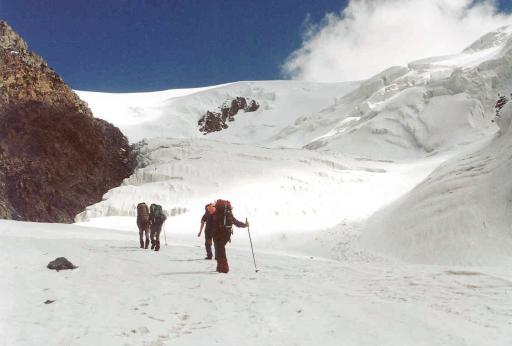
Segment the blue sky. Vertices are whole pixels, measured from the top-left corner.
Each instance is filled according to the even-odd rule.
[[[338,13],[347,5],[345,0],[147,0],[72,0],[0,0],[0,18],[6,20],[28,43],[30,48],[45,58],[52,67],[75,89],[119,92],[159,90],[173,88],[211,85],[242,80],[282,79],[282,65],[290,54],[301,47],[306,17],[313,23],[319,23],[328,11]],[[512,0],[500,2],[500,9],[512,9]]]
[[[281,77],[280,66],[291,52],[300,47],[304,21],[307,15],[314,21],[320,21],[327,11],[340,11],[344,6],[344,1],[332,0],[298,1],[294,0],[264,0],[252,1],[230,0],[177,0],[173,1],[155,0],[138,1],[130,0],[96,0],[50,1],[0,0],[0,17],[8,22],[28,43],[31,49],[44,57],[47,61],[73,88],[86,90],[119,91],[141,91],[210,85],[240,80],[277,79]]]

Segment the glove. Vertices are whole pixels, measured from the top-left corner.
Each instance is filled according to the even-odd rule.
[[[247,219],[245,224],[247,228],[248,226],[249,228],[249,223]]]

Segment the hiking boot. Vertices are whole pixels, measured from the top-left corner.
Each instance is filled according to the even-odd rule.
[[[155,249],[156,244],[152,243],[151,246],[152,251],[154,249]]]
[[[208,256],[203,259],[207,260],[212,260],[212,257],[210,256]]]

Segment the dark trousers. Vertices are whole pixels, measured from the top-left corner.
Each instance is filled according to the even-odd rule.
[[[137,223],[139,230],[139,235],[140,247],[142,248],[146,248],[147,250],[150,241],[149,228],[149,226],[150,225],[139,222]],[[144,239],[144,234],[145,236],[145,242]]]
[[[211,232],[209,232],[205,231],[205,245],[207,256],[207,258],[211,258],[213,257],[212,250],[213,236],[212,238]]]
[[[151,241],[151,249],[154,249],[155,251],[159,251],[160,247],[160,241],[159,239],[162,227],[162,225],[151,225],[151,235],[150,233]]]

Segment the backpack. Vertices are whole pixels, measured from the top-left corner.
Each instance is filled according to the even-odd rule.
[[[142,202],[137,205],[137,220],[141,222],[146,223],[149,221],[149,212],[148,207],[146,203]]]
[[[166,219],[166,215],[164,213],[162,209],[162,206],[157,204],[151,204],[150,209],[150,217],[152,221],[152,223],[161,225],[162,224],[163,224]]]
[[[233,220],[232,207],[230,202],[226,200],[217,200],[215,203],[216,212],[215,210],[216,230],[219,236],[225,238],[229,241],[233,231],[232,232]]]

